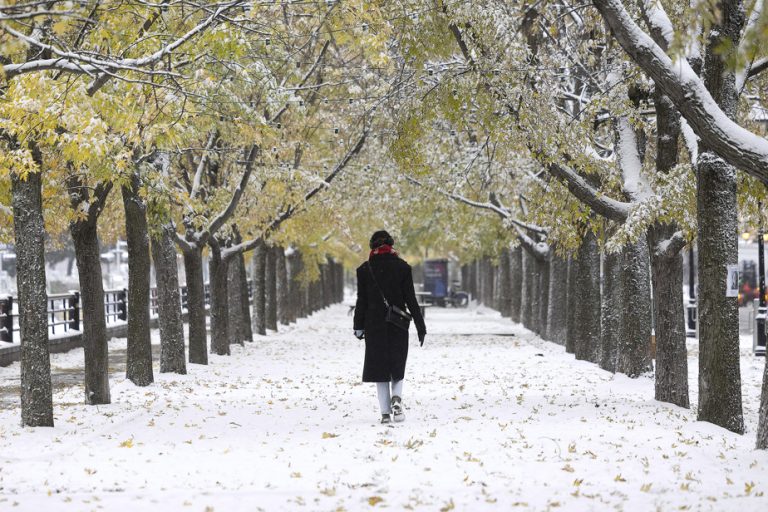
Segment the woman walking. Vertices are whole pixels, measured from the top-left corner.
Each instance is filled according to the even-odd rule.
[[[359,339],[365,339],[365,354],[363,374],[363,382],[376,382],[383,424],[403,421],[405,417],[402,401],[402,389],[408,350],[408,324],[406,306],[416,326],[419,342],[423,345],[426,329],[421,310],[416,299],[410,265],[400,258],[393,249],[394,239],[385,231],[377,231],[372,236],[369,244],[371,251],[368,260],[357,269],[358,292],[354,318],[354,334]]]

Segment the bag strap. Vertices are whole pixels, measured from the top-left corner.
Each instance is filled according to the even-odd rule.
[[[367,264],[369,271],[374,283],[382,298],[386,307],[389,308],[389,303],[384,295],[383,291],[381,290],[373,272],[371,263],[368,260]]]

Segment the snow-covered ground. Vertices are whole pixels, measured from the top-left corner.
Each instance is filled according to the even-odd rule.
[[[766,511],[768,501],[768,453],[753,450],[763,359],[755,359],[743,348],[743,385],[747,435],[740,436],[695,420],[695,412],[653,401],[653,380],[617,377],[565,354],[562,347],[541,341],[489,309],[447,310],[432,308],[427,316],[429,334],[424,349],[412,343],[404,395],[408,420],[393,427],[379,426],[374,386],[360,383],[364,346],[352,337],[347,308],[339,304],[285,330],[234,349],[231,357],[211,356],[210,367],[190,366],[188,376],[156,374],[157,382],[148,388],[136,388],[117,371],[112,380],[113,405],[93,407],[83,405],[79,372],[82,350],[52,356],[58,384],[55,394],[55,429],[21,429],[15,395],[18,382],[18,363],[0,371],[0,510],[126,510],[199,511],[416,509],[421,510],[659,510]],[[695,405],[696,349],[691,343],[692,401]],[[117,354],[126,342],[113,339],[111,350]]]

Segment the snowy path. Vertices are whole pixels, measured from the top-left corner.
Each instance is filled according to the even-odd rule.
[[[408,421],[393,428],[379,426],[373,386],[359,383],[364,348],[352,336],[345,306],[335,306],[283,332],[234,349],[231,357],[212,356],[209,367],[191,366],[188,376],[158,375],[156,385],[138,389],[118,375],[112,379],[113,405],[97,407],[83,406],[80,384],[55,391],[55,429],[23,429],[18,426],[19,410],[7,404],[0,412],[0,510],[173,510],[198,511],[419,509],[424,510],[671,510],[686,506],[693,510],[765,511],[768,504],[768,453],[753,451],[762,363],[744,353],[743,371],[746,421],[751,431],[742,437],[694,420],[696,413],[652,401],[653,381],[611,375],[564,353],[562,347],[540,341],[489,309],[429,310],[427,346],[412,345],[404,394]],[[82,363],[82,350],[52,356],[58,369],[75,368]],[[0,390],[17,385],[19,367],[0,368]],[[691,358],[692,389],[697,361]],[[112,348],[124,347],[124,340],[113,340]]]

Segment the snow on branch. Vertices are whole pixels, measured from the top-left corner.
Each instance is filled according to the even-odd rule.
[[[636,63],[654,80],[656,84],[673,102],[705,145],[713,150],[728,162],[768,184],[768,141],[747,130],[727,117],[709,93],[704,84],[684,58],[672,60],[659,45],[632,20],[620,0],[593,0],[618,42]]]

